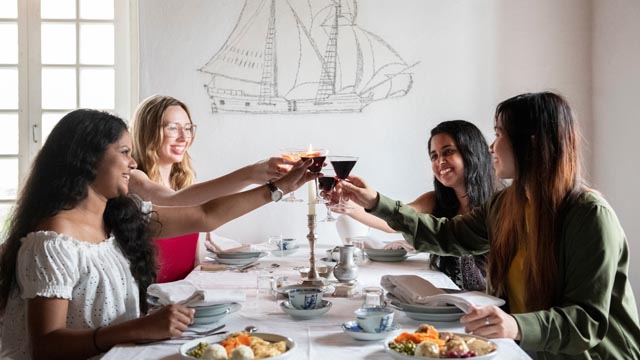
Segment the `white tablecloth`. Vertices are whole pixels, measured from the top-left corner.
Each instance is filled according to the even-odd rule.
[[[226,324],[225,330],[232,332],[241,330],[248,325],[255,325],[260,332],[275,333],[292,338],[297,346],[289,360],[338,359],[391,359],[389,355],[384,352],[383,341],[358,341],[343,333],[341,326],[343,322],[354,319],[353,311],[361,306],[361,299],[358,295],[352,298],[324,297],[333,303],[332,309],[322,317],[309,320],[295,320],[280,310],[279,303],[282,299],[277,301],[273,298],[256,298],[257,277],[259,273],[272,272],[272,276],[287,276],[290,282],[300,280],[299,272],[293,268],[308,266],[308,248],[302,246],[297,253],[284,257],[276,257],[271,255],[260,260],[261,265],[256,269],[243,273],[233,271],[205,272],[196,269],[186,278],[203,288],[245,289],[248,298],[241,310],[223,319],[218,323],[207,326],[212,328],[221,324]],[[429,269],[426,254],[419,254],[399,263],[383,263],[370,261],[359,266],[358,277],[359,286],[378,286],[382,275],[416,274],[427,279],[439,287],[456,288],[452,281],[442,273]],[[179,352],[180,342],[173,340],[167,342],[144,345],[122,345],[115,347],[104,356],[104,360],[171,359],[181,359]],[[514,341],[506,339],[496,339],[499,349],[496,359],[531,359],[528,355],[516,345]],[[401,327],[397,332],[415,330],[421,322],[410,319],[402,312],[396,311],[394,321]],[[457,332],[463,332],[463,326],[458,322],[429,322],[439,330]],[[325,256],[325,249],[317,249],[316,260]],[[271,264],[280,264],[276,269]]]

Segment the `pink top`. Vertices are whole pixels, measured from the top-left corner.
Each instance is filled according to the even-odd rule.
[[[157,262],[158,266],[157,279],[157,283],[170,282],[183,279],[192,271],[194,267],[199,233],[193,233],[176,237],[157,239],[154,240],[157,251]]]

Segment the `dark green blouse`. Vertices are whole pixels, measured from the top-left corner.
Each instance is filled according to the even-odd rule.
[[[636,304],[628,278],[629,251],[626,237],[612,208],[601,196],[593,192],[585,192],[568,212],[563,223],[562,233],[556,252],[558,257],[561,301],[548,310],[513,315],[517,322],[521,333],[520,346],[527,351],[536,352],[539,359],[640,359],[640,327]],[[484,205],[467,214],[457,216],[451,220],[418,213],[410,207],[381,195],[378,205],[370,212],[385,220],[395,230],[403,233],[406,240],[419,250],[445,255],[481,254],[489,251],[492,231],[490,219],[494,217],[500,206],[503,192],[500,192]]]

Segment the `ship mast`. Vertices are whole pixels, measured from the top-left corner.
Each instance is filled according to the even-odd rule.
[[[259,104],[266,105],[275,105],[272,99],[278,97],[277,88],[276,59],[276,54],[275,50],[276,44],[275,17],[275,0],[271,0],[270,9],[270,15],[264,52],[264,62],[260,86]]]
[[[341,13],[341,0],[338,0],[336,4],[334,19],[330,32],[329,38],[325,52],[319,86],[316,96],[315,103],[316,104],[326,103],[326,99],[331,95],[336,94],[336,77],[337,55],[337,46],[339,17]]]

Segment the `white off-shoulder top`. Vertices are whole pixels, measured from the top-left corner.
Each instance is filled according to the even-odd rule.
[[[28,334],[26,318],[26,300],[39,297],[68,299],[67,329],[88,329],[123,322],[140,316],[138,286],[131,274],[129,261],[125,258],[113,235],[100,243],[90,243],[51,231],[39,231],[28,234],[22,241],[17,260],[17,278],[19,289],[14,289],[6,308],[1,334],[0,359],[31,359],[30,343]]]

